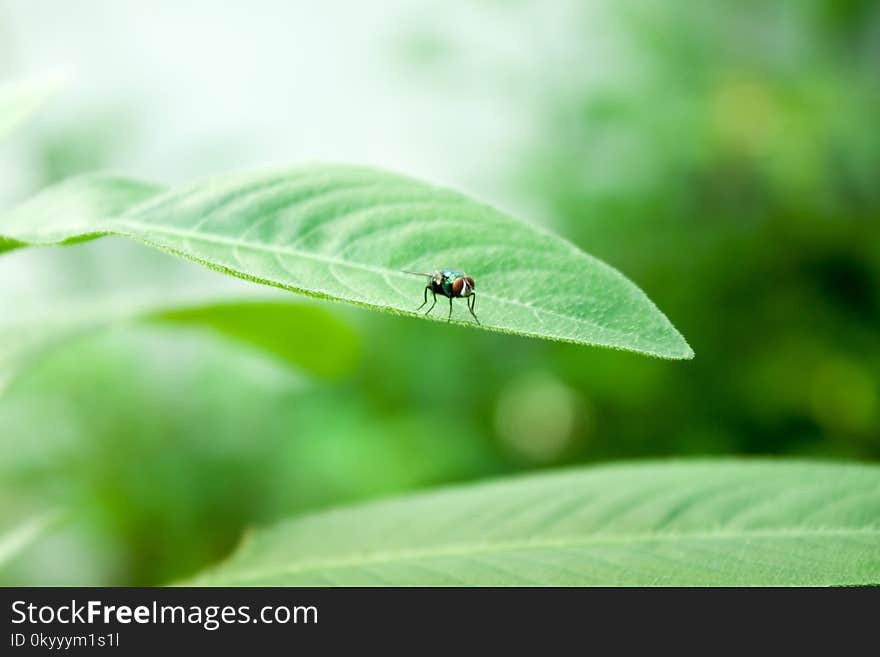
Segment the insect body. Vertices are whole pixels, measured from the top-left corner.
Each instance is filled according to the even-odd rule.
[[[449,299],[449,313],[448,320],[450,322],[453,308],[452,303],[453,298],[466,298],[468,309],[478,324],[480,323],[475,314],[474,309],[475,304],[474,279],[462,271],[456,270],[437,270],[431,273],[413,272],[404,271],[407,273],[426,276],[430,279],[424,290],[424,303],[416,309],[419,310],[428,303],[427,295],[430,290],[433,298],[433,302],[425,314],[429,314],[435,305],[439,294]]]

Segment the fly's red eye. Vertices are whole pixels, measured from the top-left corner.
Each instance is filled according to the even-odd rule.
[[[452,285],[452,290],[455,295],[460,295],[464,286],[465,280],[462,278],[457,278]]]
[[[474,279],[470,276],[466,276],[464,280],[466,281],[470,289],[475,289]]]

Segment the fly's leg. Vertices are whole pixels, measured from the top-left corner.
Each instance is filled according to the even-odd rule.
[[[453,309],[453,297],[449,296],[449,309],[448,322],[451,322],[451,318]]]
[[[480,323],[474,311],[475,303],[475,293],[472,293],[468,299],[468,308],[471,314],[479,326]]]
[[[429,308],[425,313],[425,315],[428,315],[436,304],[436,294],[432,289],[433,302]],[[425,298],[427,295],[427,291],[430,287],[431,286],[427,286],[425,292]],[[427,302],[427,298],[425,302],[426,304]]]
[[[424,302],[415,310],[417,311],[419,310],[427,304],[427,293],[431,286],[429,285],[425,287],[424,294]]]

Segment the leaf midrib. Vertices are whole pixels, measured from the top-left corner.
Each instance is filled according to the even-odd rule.
[[[118,223],[124,226],[128,226],[147,232],[151,231],[188,239],[226,245],[241,248],[245,248],[277,255],[285,255],[317,261],[326,264],[342,266],[378,274],[383,276],[400,273],[395,270],[344,260],[323,254],[318,254],[280,245],[260,243],[220,236],[215,234],[174,228],[159,224],[147,224],[123,218]],[[623,331],[605,326],[584,318],[534,306],[510,297],[500,297],[481,291],[480,296],[500,303],[518,306],[533,312],[548,314],[563,319],[587,325],[599,330],[615,335],[640,338],[642,334],[632,331]],[[133,239],[150,241],[142,234],[127,235]],[[339,300],[338,296],[323,291],[328,296]],[[111,232],[120,232],[115,228],[107,229]],[[376,305],[366,300],[361,301]]]
[[[399,562],[426,560],[447,557],[467,557],[525,550],[635,544],[682,541],[743,540],[767,538],[805,538],[812,537],[873,535],[880,539],[880,527],[824,528],[802,528],[792,527],[769,530],[747,530],[734,533],[729,531],[663,533],[647,534],[609,535],[598,537],[569,537],[524,541],[506,541],[471,544],[449,545],[430,549],[396,550],[358,555],[346,558],[306,561],[296,565],[268,570],[254,570],[224,575],[224,583],[267,579],[282,576],[374,565],[393,564]],[[211,580],[211,574],[207,572],[206,580]]]

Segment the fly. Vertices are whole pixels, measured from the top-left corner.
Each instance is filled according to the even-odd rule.
[[[424,290],[424,303],[415,310],[421,310],[428,302],[427,295],[430,290],[434,301],[425,313],[426,315],[430,313],[436,304],[438,294],[447,297],[449,301],[449,310],[448,321],[451,321],[453,307],[452,302],[454,298],[466,298],[468,309],[476,322],[480,323],[474,311],[475,301],[475,284],[473,278],[460,270],[436,270],[430,273],[404,271],[404,273],[425,276],[430,279]]]

